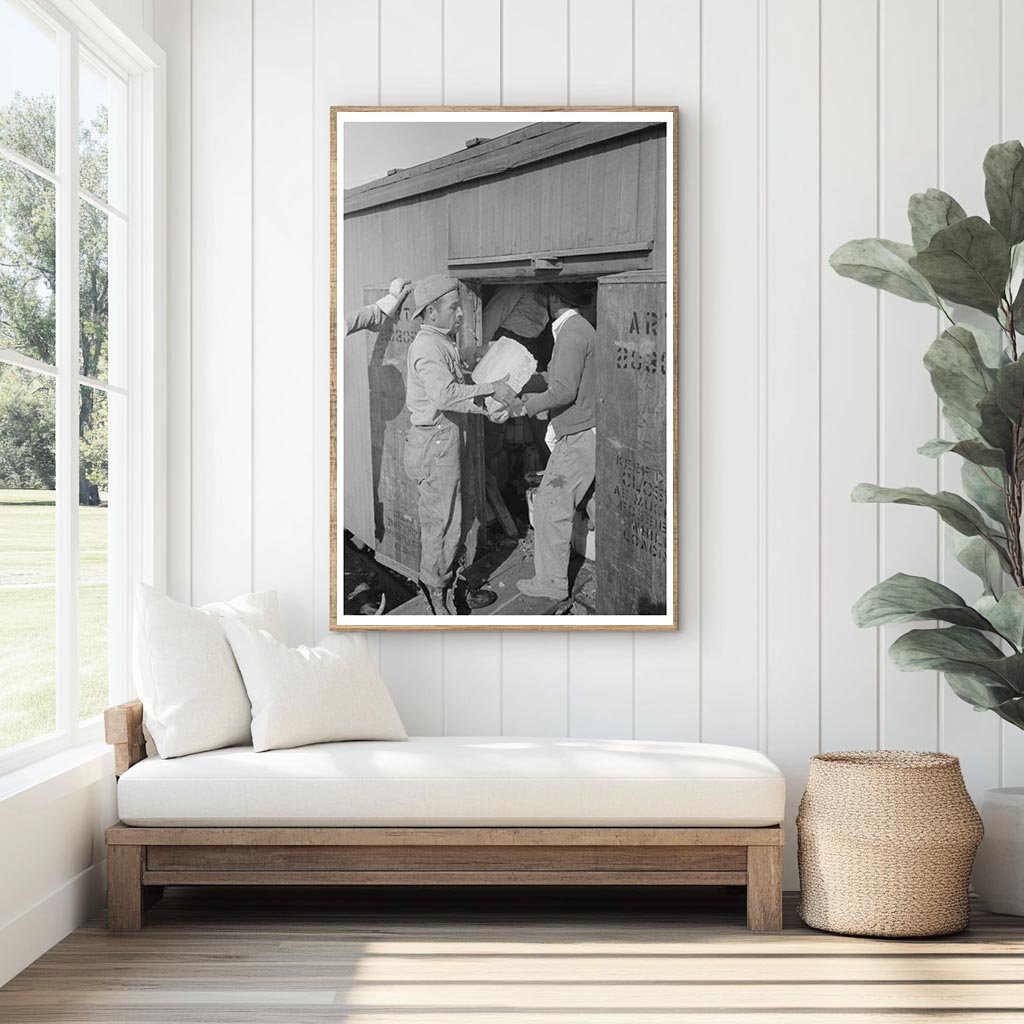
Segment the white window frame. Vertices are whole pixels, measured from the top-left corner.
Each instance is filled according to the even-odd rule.
[[[80,745],[95,742],[102,737],[102,717],[79,723],[78,572],[78,391],[82,384],[126,395],[127,413],[121,517],[124,547],[119,558],[110,553],[109,571],[118,573],[120,583],[109,592],[124,597],[118,609],[111,600],[109,615],[117,617],[117,649],[109,649],[110,703],[131,698],[131,618],[135,584],[141,580],[162,589],[165,584],[165,253],[165,58],[162,50],[147,37],[118,26],[90,0],[15,0],[56,32],[58,41],[57,164],[54,174],[1,147],[0,153],[56,184],[57,272],[56,367],[7,352],[2,361],[57,378],[57,620],[56,731],[0,753],[0,775]],[[84,47],[127,84],[125,197],[122,212],[127,219],[124,387],[109,385],[79,375],[78,268],[79,145],[78,140],[78,54]],[[66,418],[74,410],[73,426]],[[105,204],[96,204],[119,217]]]

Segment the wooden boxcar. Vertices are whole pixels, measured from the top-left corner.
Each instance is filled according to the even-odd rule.
[[[663,614],[666,609],[666,492],[673,476],[665,461],[665,422],[673,385],[667,374],[665,331],[666,243],[666,129],[658,122],[538,123],[344,192],[341,268],[342,309],[351,310],[379,296],[394,275],[417,279],[442,272],[460,281],[465,318],[461,343],[466,348],[482,342],[482,289],[488,285],[569,280],[596,282],[599,345],[598,462],[596,491],[598,614]],[[417,575],[419,544],[415,487],[402,471],[402,446],[410,418],[405,405],[406,356],[417,329],[409,301],[391,329],[376,335],[361,333],[339,340],[344,454],[342,527],[375,551],[378,560],[414,579]],[[484,510],[483,417],[473,417],[462,468],[467,555],[478,554]]]

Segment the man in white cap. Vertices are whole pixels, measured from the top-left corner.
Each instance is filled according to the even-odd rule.
[[[549,414],[549,437],[553,435],[553,448],[534,502],[534,555],[535,577],[518,581],[518,589],[528,596],[561,600],[568,596],[568,569],[574,513],[594,482],[596,461],[595,399],[596,395],[596,330],[578,311],[587,304],[588,295],[584,286],[561,282],[548,284],[548,310],[551,317],[554,346],[546,377],[547,390],[525,395],[523,404],[526,415]]]
[[[369,304],[346,315],[345,323],[345,336],[363,330],[367,330],[375,333],[380,331],[388,320],[393,320],[412,288],[412,281],[398,277],[391,281],[388,292],[374,303]]]
[[[505,378],[491,383],[472,383],[455,339],[464,319],[457,282],[439,274],[420,281],[414,289],[412,317],[421,319],[420,330],[410,346],[407,361],[406,398],[412,422],[405,440],[403,459],[406,472],[417,484],[421,548],[419,575],[434,615],[454,615],[451,591],[462,540],[461,459],[467,414],[488,414],[482,400],[490,395],[507,408],[518,408],[519,400]],[[484,607],[497,599],[493,591],[477,590],[465,593],[469,607]]]

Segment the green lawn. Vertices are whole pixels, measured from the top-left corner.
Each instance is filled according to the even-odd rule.
[[[56,530],[56,505],[53,491],[0,490],[0,751],[55,729]],[[91,718],[107,704],[107,508],[80,507],[79,669],[81,685],[81,719]]]

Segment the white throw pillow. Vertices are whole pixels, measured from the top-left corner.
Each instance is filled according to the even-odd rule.
[[[361,637],[340,650],[329,651],[322,647],[290,649],[267,631],[255,629],[238,620],[224,620],[224,630],[239,665],[252,708],[252,742],[254,750],[262,751],[335,741],[370,740],[406,740],[406,733],[383,681]]]
[[[273,592],[252,594],[195,609],[176,601],[147,585],[138,585],[134,623],[134,654],[136,687],[144,707],[144,722],[161,757],[168,758],[214,749],[251,743],[251,710],[239,670],[221,624],[230,620],[245,621],[278,637],[281,632],[277,595]]]

